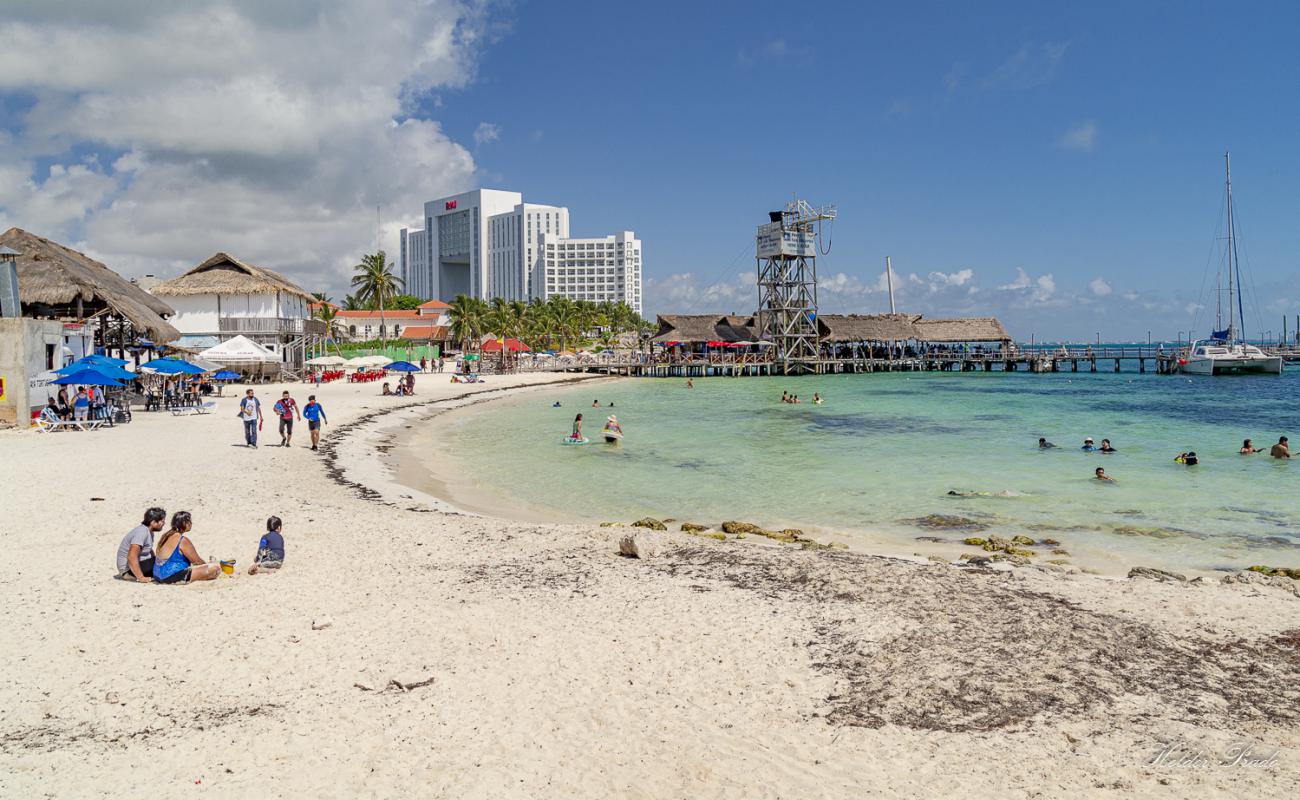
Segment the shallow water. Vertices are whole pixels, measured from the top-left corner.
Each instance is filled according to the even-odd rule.
[[[463,412],[419,449],[458,475],[454,481],[490,502],[538,509],[563,518],[629,520],[645,515],[709,522],[740,518],[769,526],[803,526],[838,532],[873,531],[909,544],[922,534],[959,538],[969,533],[926,527],[916,521],[931,514],[970,518],[993,532],[1059,538],[1065,547],[1100,552],[1124,561],[1209,569],[1265,564],[1300,566],[1300,465],[1236,453],[1246,436],[1265,448],[1296,425],[1300,372],[1286,375],[1211,379],[1132,374],[927,373],[781,378],[697,379],[693,391],[680,380],[631,380],[508,398]],[[627,435],[622,445],[606,446],[597,436],[612,402]],[[578,412],[584,413],[590,446],[562,447],[559,443]],[[779,404],[782,389],[827,398],[824,406]],[[1110,438],[1119,452],[1109,455],[1079,451],[1083,437]],[[950,497],[948,491],[1015,492],[1015,497]],[[1176,454],[1195,449],[1202,463],[1191,468],[1173,462]],[[1106,485],[1091,479],[1098,465],[1119,481]],[[1046,436],[1060,447],[1040,452],[1037,437]]]

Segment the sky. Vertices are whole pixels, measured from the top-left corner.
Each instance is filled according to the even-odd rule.
[[[16,225],[82,249],[124,274],[174,276],[220,250],[283,272],[306,287],[342,297],[352,265],[379,243],[392,255],[400,227],[418,225],[423,201],[480,186],[520,190],[528,201],[569,206],[574,236],[635,230],[645,246],[645,313],[751,312],[755,305],[753,236],[768,212],[796,196],[839,209],[818,267],[822,313],[887,312],[882,261],[892,256],[898,310],[934,316],[995,314],[1019,340],[1146,340],[1210,331],[1223,233],[1223,153],[1230,147],[1249,335],[1279,334],[1283,316],[1300,314],[1300,86],[1300,9],[1283,3],[926,3],[740,3],[473,2],[390,0],[172,1],[163,12],[147,0],[0,0],[0,229]]]

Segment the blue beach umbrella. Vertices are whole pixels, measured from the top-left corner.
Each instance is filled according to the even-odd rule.
[[[233,380],[241,377],[240,373],[229,370],[222,370],[212,375],[212,378],[216,380]]]
[[[404,361],[396,361],[383,368],[388,371],[411,372],[416,372],[421,371],[419,367],[408,362]]]
[[[189,374],[193,375],[205,373],[204,369],[179,359],[169,358],[158,358],[141,365],[141,369],[150,369],[160,374]]]
[[[123,385],[118,380],[93,369],[86,369],[78,372],[61,377],[51,382],[56,385],[105,386],[117,387]]]
[[[62,376],[74,377],[80,373],[89,371],[121,381],[131,381],[138,377],[136,374],[116,366],[105,364],[98,365],[79,363],[75,363],[54,372]]]
[[[68,366],[85,365],[105,365],[117,367],[123,367],[129,363],[128,361],[97,354],[89,354],[73,362]]]

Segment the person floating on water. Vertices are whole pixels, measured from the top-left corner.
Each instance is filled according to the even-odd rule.
[[[1249,455],[1262,452],[1262,450],[1255,448],[1251,439],[1248,438],[1244,440],[1239,453],[1243,455]]]
[[[823,403],[823,400],[818,393],[814,392],[813,403],[819,405]]]
[[[1085,439],[1083,444],[1081,450],[1090,452],[1095,450],[1094,441],[1091,437]]]
[[[1049,449],[1056,448],[1056,445],[1050,442],[1044,437],[1040,437],[1038,440],[1038,447],[1041,449]]]
[[[1113,453],[1118,451],[1114,448],[1111,444],[1109,439],[1103,439],[1101,445],[1099,449],[1101,453]]]
[[[599,408],[600,406],[599,401],[597,400],[593,400],[592,407],[595,408]]]
[[[581,440],[582,436],[581,429],[582,425],[583,415],[580,413],[577,414],[573,423],[572,433],[571,433],[570,438],[574,440]]]
[[[560,408],[562,407],[561,402],[557,401],[553,403],[552,407],[555,408]]]
[[[1115,479],[1107,475],[1102,467],[1097,467],[1094,474],[1096,480],[1106,482],[1116,482]]]
[[[622,436],[623,432],[621,427],[615,415],[609,415],[603,431],[606,437],[606,441],[611,443],[616,441]],[[617,434],[617,436],[611,436],[611,434]]]
[[[1277,443],[1271,448],[1270,453],[1271,457],[1278,459],[1290,459],[1291,455],[1289,450],[1288,437],[1282,435]]]

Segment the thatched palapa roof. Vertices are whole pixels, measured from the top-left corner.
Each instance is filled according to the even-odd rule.
[[[659,328],[652,340],[658,343],[672,341],[688,344],[702,343],[719,339],[718,324],[725,319],[721,314],[705,314],[703,315],[662,315],[658,316]]]
[[[218,253],[187,272],[154,288],[154,294],[164,296],[181,296],[211,294],[268,294],[281,293],[298,297],[310,302],[316,300],[311,294],[274,271],[241,261],[223,252]]]
[[[903,341],[922,339],[915,324],[922,318],[918,315],[905,314],[849,315],[827,315],[818,315],[818,330],[822,341],[835,343],[858,342],[880,342]]]
[[[30,306],[48,306],[53,316],[73,316],[76,303],[80,298],[84,317],[105,309],[128,320],[132,326],[158,342],[169,342],[180,338],[180,333],[163,319],[175,313],[170,306],[131,283],[101,263],[78,251],[18,228],[12,228],[0,235],[0,244],[22,253],[16,260],[20,299],[25,311],[44,316],[46,312],[31,310]]]
[[[921,340],[932,343],[999,342],[1010,342],[1013,338],[997,319],[992,317],[972,317],[970,318],[935,319],[919,319],[915,324]]]

